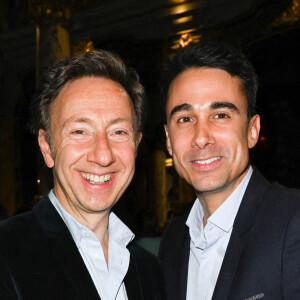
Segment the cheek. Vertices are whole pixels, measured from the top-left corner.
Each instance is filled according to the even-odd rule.
[[[173,152],[173,156],[180,157],[191,150],[192,149],[188,146],[191,144],[189,139],[188,135],[175,135],[171,141],[172,148]]]
[[[236,164],[241,166],[244,165],[244,162],[248,161],[248,143],[247,136],[243,131],[239,131],[237,132],[231,132],[231,134],[224,135],[223,138],[224,143],[226,143],[227,147],[227,148],[231,154],[233,160]]]
[[[244,154],[248,153],[248,136],[246,128],[245,130],[241,131],[236,135],[237,137],[237,142],[236,142],[238,145],[240,149],[243,153]]]
[[[61,165],[69,165],[76,162],[77,161],[83,156],[86,151],[87,147],[88,146],[80,143],[69,142],[64,142],[63,144],[62,142],[55,152],[55,163]]]
[[[125,166],[125,167],[134,166],[135,162],[135,158],[136,154],[135,146],[133,143],[132,143],[125,144],[118,144],[118,145],[114,147],[114,153],[118,158]]]
[[[173,152],[181,152],[188,144],[189,137],[189,133],[179,129],[175,128],[172,126],[171,126],[169,131],[168,140],[168,145],[172,148]]]
[[[228,130],[223,130],[218,133],[218,136],[216,140],[230,148],[234,149],[234,148],[238,149],[242,148],[247,147],[248,142],[247,135],[247,131],[242,128],[241,129],[241,125],[236,125],[236,127],[232,128],[228,128]]]

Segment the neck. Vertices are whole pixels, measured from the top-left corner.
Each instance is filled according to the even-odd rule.
[[[53,190],[56,197],[60,203],[63,208],[75,219],[80,223],[89,229],[94,232],[101,244],[104,254],[106,260],[108,263],[108,240],[109,242],[108,226],[110,210],[106,210],[101,212],[92,212],[80,210],[76,207],[69,201],[62,201],[59,199],[64,199],[63,197],[59,197],[59,192],[55,191],[55,186]]]
[[[70,212],[69,212],[76,220],[89,229],[94,232],[101,244],[106,261],[108,264],[108,253],[109,235],[108,231],[109,213],[111,212],[106,212],[105,214],[101,215],[98,213],[94,213],[90,214],[90,213],[83,215],[84,214],[79,214],[75,215]]]
[[[108,262],[108,253],[109,235],[108,231],[109,213],[108,213],[100,219],[99,220],[99,216],[96,216],[97,218],[93,220],[90,217],[89,219],[85,218],[87,222],[84,224],[78,220],[81,223],[94,232],[101,244],[102,248],[106,261],[107,264]]]
[[[220,197],[221,198],[208,197],[204,195],[200,194],[197,194],[197,196],[202,206],[204,214],[203,219],[203,225],[205,226],[207,222],[207,220],[217,209],[225,200],[226,198],[224,199]]]
[[[241,182],[247,173],[248,169],[249,171],[249,166],[238,178],[229,184],[224,187],[223,188],[212,191],[204,192],[197,191],[196,194],[198,198],[202,205],[204,213],[203,221],[203,225],[205,226],[207,222],[207,220],[222,204],[233,192],[238,186]]]

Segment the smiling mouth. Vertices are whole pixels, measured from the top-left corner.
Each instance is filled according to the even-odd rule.
[[[110,174],[103,175],[101,176],[93,174],[87,173],[83,173],[83,172],[81,173],[84,178],[92,184],[101,184],[105,183],[111,179],[112,177],[112,175]]]
[[[202,165],[206,165],[218,160],[222,158],[220,157],[214,157],[209,159],[203,160],[194,160],[193,163],[201,164]]]

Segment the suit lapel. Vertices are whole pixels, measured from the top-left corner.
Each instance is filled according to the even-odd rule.
[[[56,258],[62,270],[63,270],[77,292],[80,298],[85,299],[95,299],[99,300],[100,298],[91,277],[73,240],[67,242],[65,237],[64,239],[52,239],[57,244],[53,249],[53,254]]]
[[[189,228],[185,223],[188,216],[188,212],[186,215],[175,217],[166,229],[160,245],[159,256],[165,281],[165,285],[169,300],[185,300],[186,298],[188,269],[189,257],[190,243]]]
[[[137,269],[136,263],[134,258],[131,254],[130,260],[129,267],[126,275],[124,279],[125,286],[128,299],[129,299],[141,300],[145,298],[142,295],[141,287],[139,279],[139,275]]]
[[[240,258],[247,242],[248,237],[247,233],[251,227],[255,217],[258,208],[265,192],[269,188],[270,183],[264,179],[260,173],[255,168],[250,180],[239,209],[233,226],[233,230],[222,265],[218,278],[212,299],[215,300],[221,300],[228,299],[232,282],[233,282]]]
[[[243,252],[245,244],[238,234],[232,232],[230,240],[222,265],[217,281],[212,299],[215,300],[223,300],[227,299],[236,270],[238,266],[240,257]]]
[[[39,201],[38,205],[32,210],[40,224],[46,238],[48,248],[51,249],[53,255],[56,259],[61,269],[69,280],[74,290],[77,291],[78,295],[81,299],[100,299],[97,291],[82,258],[70,233],[65,224],[47,197],[46,197]]]
[[[185,224],[184,229],[184,231],[180,247],[178,248],[179,252],[178,254],[179,260],[175,265],[177,269],[175,273],[173,274],[177,274],[178,281],[174,290],[178,289],[177,290],[177,295],[174,295],[174,299],[175,299],[184,300],[186,299],[187,283],[188,273],[188,269],[190,250],[190,237],[188,228]]]
[[[167,256],[162,259],[168,262],[164,265],[169,266],[164,270],[164,274],[169,285],[167,285],[167,290],[170,295],[169,299],[176,300],[186,300],[187,283],[190,246],[190,239],[189,230],[185,223],[187,218],[188,214],[186,216],[182,216],[178,219],[175,227],[171,233],[167,231],[171,238],[172,243],[166,247],[171,247],[168,252]],[[172,280],[168,280],[168,278],[172,278]]]

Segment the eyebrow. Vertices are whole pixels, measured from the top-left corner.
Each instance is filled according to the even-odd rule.
[[[210,108],[210,109],[229,108],[229,109],[238,112],[236,113],[240,113],[239,108],[238,110],[237,106],[230,102],[222,101],[220,102],[215,102],[211,103]],[[193,106],[192,105],[187,103],[183,103],[183,104],[175,106],[172,110],[170,114],[170,118],[171,117],[178,112],[183,111],[189,111],[193,110]]]
[[[189,111],[193,109],[192,105],[191,105],[187,103],[183,103],[185,104],[178,105],[174,107],[170,113],[170,117],[171,117],[176,113],[180,111],[184,111],[187,110]]]
[[[228,108],[231,110],[236,111],[238,113],[240,113],[239,108],[238,110],[237,106],[230,102],[213,102],[210,106],[211,109]]]
[[[133,121],[129,118],[117,118],[113,120],[112,119],[111,124],[115,124],[125,122],[133,123]]]
[[[90,120],[87,118],[86,118],[80,117],[82,118],[77,118],[74,120],[73,118],[69,118],[63,123],[63,127],[67,126],[66,125],[66,124],[74,122],[75,123],[90,123]]]
[[[66,120],[63,125],[64,127],[67,123],[71,122],[78,123],[82,123],[91,124],[93,121],[91,119],[84,117],[79,117],[81,118],[76,118],[74,121],[69,119]],[[112,120],[110,125],[111,125],[124,122],[133,122],[128,118],[117,118],[113,120]]]

